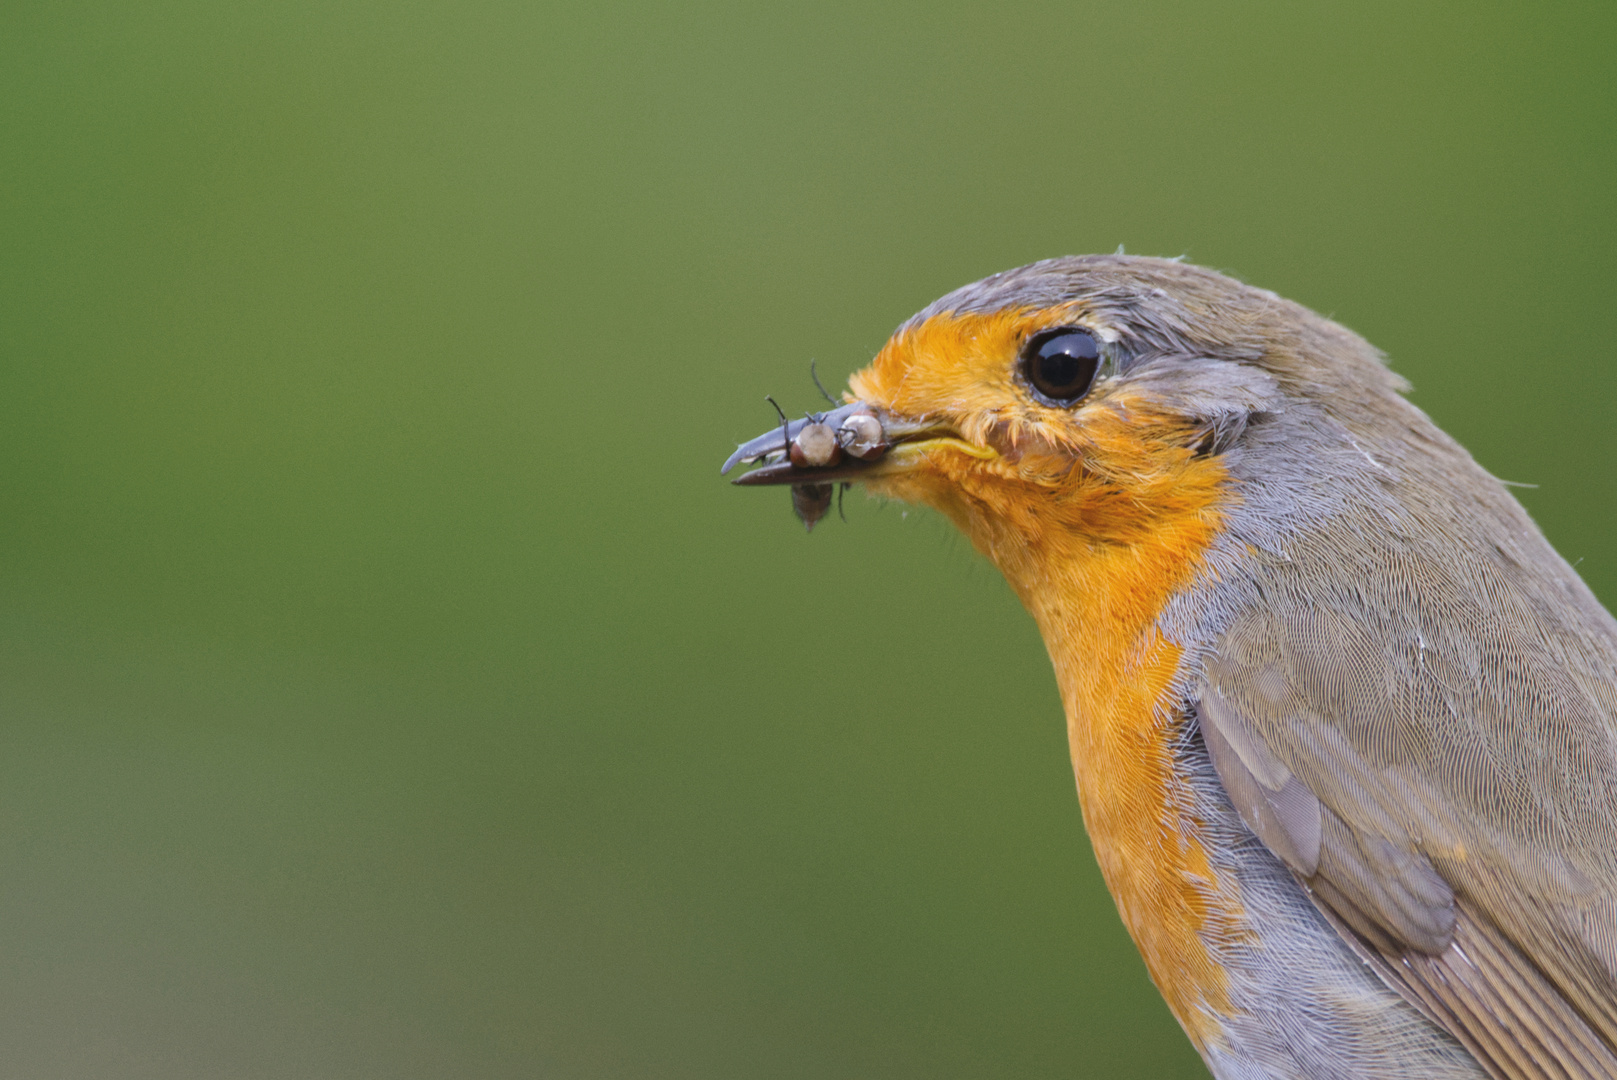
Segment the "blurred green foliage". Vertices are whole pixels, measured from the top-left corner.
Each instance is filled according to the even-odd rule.
[[[763,393],[810,408],[809,360],[834,377],[863,363],[903,317],[950,287],[1042,256],[1100,250],[1190,256],[1334,314],[1388,351],[1426,409],[1508,480],[1603,596],[1617,598],[1613,316],[1614,21],[1610,4],[855,4],[149,3],[16,3],[0,15],[0,1037],[11,1074],[35,1077],[1187,1077],[1203,1075],[1124,936],[1082,838],[1054,687],[1037,633],[995,573],[934,517],[860,499],[806,538],[780,493],[734,491],[715,472],[730,447],[771,423]]]

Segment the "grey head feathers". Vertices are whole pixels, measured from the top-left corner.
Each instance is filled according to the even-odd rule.
[[[900,328],[900,333],[945,312],[966,314],[1070,306],[1118,338],[1116,343],[1134,362],[1147,363],[1156,358],[1193,358],[1257,366],[1268,372],[1287,393],[1348,405],[1368,395],[1381,399],[1408,386],[1387,368],[1382,354],[1349,330],[1275,293],[1247,285],[1214,271],[1171,259],[1118,255],[1056,257],[999,273],[949,293],[921,310]]]

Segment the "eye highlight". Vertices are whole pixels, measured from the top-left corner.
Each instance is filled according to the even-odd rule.
[[[1021,351],[1021,370],[1027,382],[1047,403],[1064,406],[1072,404],[1085,395],[1092,386],[1100,365],[1099,347],[1094,336],[1086,331],[1071,327],[1062,327],[1043,331],[1029,338]]]

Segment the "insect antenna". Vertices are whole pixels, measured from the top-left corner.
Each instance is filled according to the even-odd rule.
[[[824,398],[835,407],[840,404],[824,387],[818,378],[816,368],[816,362],[811,359],[810,369],[811,377],[816,387]]]
[[[789,451],[791,439],[790,441],[789,424],[787,418],[783,410],[771,395],[765,395],[765,400],[769,402],[774,408],[781,421],[783,438]]]

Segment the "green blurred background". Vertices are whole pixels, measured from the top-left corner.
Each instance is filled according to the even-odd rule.
[[[1617,8],[1609,4],[823,4],[147,3],[11,3],[0,21],[0,1066],[25,1077],[1196,1077],[1202,1068],[1151,988],[1092,865],[1072,788],[1057,697],[1038,635],[998,576],[937,518],[858,498],[807,538],[779,492],[735,491],[716,476],[725,453],[772,422],[765,391],[795,411],[815,405],[807,365],[840,382],[912,311],[957,284],[1043,256],[1095,250],[1190,256],[1334,314],[1389,352],[1427,410],[1508,480],[1602,596],[1617,600],[1617,374],[1612,363]]]

